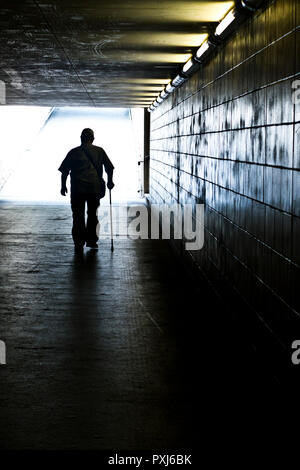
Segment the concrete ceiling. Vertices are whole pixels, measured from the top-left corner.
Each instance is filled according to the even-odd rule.
[[[165,84],[176,75],[180,67],[234,3],[230,1],[149,0],[20,0],[5,1],[0,0],[0,35],[1,41],[0,58],[0,78],[6,85],[6,104],[11,105],[76,106],[119,107],[148,106],[158,94]]]

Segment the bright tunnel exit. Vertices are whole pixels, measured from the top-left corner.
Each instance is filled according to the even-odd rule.
[[[42,202],[69,202],[70,188],[70,179],[68,179],[68,196],[64,197],[60,195],[60,175],[58,168],[69,150],[80,145],[80,136],[82,129],[88,127],[94,129],[95,139],[94,144],[103,148],[115,166],[114,177],[115,186],[113,193],[115,201],[121,201],[137,199],[140,193],[142,179],[138,162],[142,156],[143,134],[143,109],[62,107],[58,108],[11,106],[1,106],[0,111],[0,120],[2,139],[2,148],[0,160],[1,177],[0,182],[0,200],[12,200]]]

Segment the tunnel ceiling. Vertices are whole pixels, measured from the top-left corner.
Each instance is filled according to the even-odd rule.
[[[233,3],[228,1],[150,0],[105,0],[14,0],[4,2],[0,0],[1,67],[0,78],[6,85],[6,104],[11,105],[78,106],[114,106],[125,107],[140,106],[144,107],[151,103],[166,83],[175,76],[181,66],[217,23],[226,13]]]

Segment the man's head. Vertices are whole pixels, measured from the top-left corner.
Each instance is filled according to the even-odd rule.
[[[86,128],[82,130],[81,136],[81,140],[82,144],[87,143],[92,143],[94,140],[94,134],[93,130],[89,128]]]

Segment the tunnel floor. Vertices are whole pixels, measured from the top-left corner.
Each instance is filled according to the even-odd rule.
[[[7,349],[7,364],[0,367],[1,383],[0,414],[0,440],[2,449],[187,449],[198,445],[201,427],[215,419],[226,403],[226,392],[239,397],[258,375],[251,349],[240,337],[218,307],[208,286],[196,284],[183,269],[164,240],[115,240],[115,252],[111,253],[109,240],[100,240],[98,252],[86,249],[82,257],[75,255],[70,234],[71,215],[69,206],[18,205],[2,203],[0,207],[1,257],[1,318],[0,339],[5,341]]]

